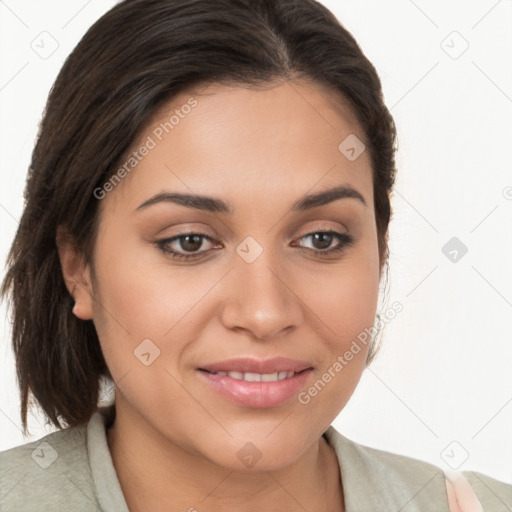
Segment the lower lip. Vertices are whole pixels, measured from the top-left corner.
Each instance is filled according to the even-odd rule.
[[[293,375],[293,377],[273,382],[249,382],[207,372],[203,370],[198,370],[200,377],[206,381],[215,391],[238,404],[243,406],[255,408],[265,408],[278,406],[300,392],[312,372],[312,369],[308,369]]]

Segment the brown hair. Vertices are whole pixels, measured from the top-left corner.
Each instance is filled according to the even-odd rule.
[[[111,377],[103,357],[93,322],[80,320],[72,314],[73,300],[64,283],[56,243],[57,227],[65,224],[86,261],[90,263],[98,221],[99,203],[93,192],[111,176],[144,125],[160,106],[178,93],[200,84],[259,85],[280,79],[307,78],[342,94],[349,100],[365,135],[373,166],[374,201],[381,268],[388,259],[388,227],[391,215],[390,194],[394,186],[396,130],[392,117],[384,104],[380,81],[376,71],[351,35],[327,8],[312,0],[124,0],[101,17],[87,32],[65,62],[50,92],[33,153],[24,193],[25,207],[7,262],[7,273],[2,285],[2,297],[11,291],[13,316],[13,343],[20,389],[22,424],[27,433],[27,407],[32,394],[52,424],[60,428],[86,423],[97,408],[100,376]],[[376,352],[373,346],[367,364]]]

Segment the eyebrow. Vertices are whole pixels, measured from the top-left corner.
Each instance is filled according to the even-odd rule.
[[[187,207],[214,213],[234,214],[234,208],[231,204],[217,198],[206,196],[191,194],[164,192],[155,195],[150,198],[137,207],[136,210],[141,210],[158,203],[171,203]],[[367,204],[361,193],[354,188],[348,185],[342,185],[330,189],[313,194],[306,195],[295,202],[292,206],[292,211],[297,212],[302,212],[331,203],[337,200],[351,198],[360,201],[366,208]]]

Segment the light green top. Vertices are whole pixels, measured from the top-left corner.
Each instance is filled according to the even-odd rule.
[[[103,409],[94,414],[87,425],[54,432],[37,441],[31,442],[0,453],[0,512],[64,511],[83,512],[95,511],[110,512],[129,512],[112,460],[106,439],[107,410]],[[440,512],[449,511],[444,474],[441,469],[422,461],[363,446],[346,438],[330,426],[324,435],[337,454],[343,486],[346,512],[375,512],[379,511],[406,512]],[[478,473],[464,472],[470,482],[486,512],[503,512],[512,510],[512,486]]]

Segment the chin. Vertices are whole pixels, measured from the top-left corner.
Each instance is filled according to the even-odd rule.
[[[211,451],[212,445],[208,446],[206,450],[200,450],[210,461],[217,465],[239,472],[249,472],[278,471],[291,465],[307,450],[308,446],[304,444],[304,436],[296,430],[296,438],[288,436],[284,430],[283,435],[279,436],[274,432],[269,438],[265,439],[265,435],[256,438],[247,436],[242,437],[238,436],[230,440],[229,445],[216,446],[213,452]]]

